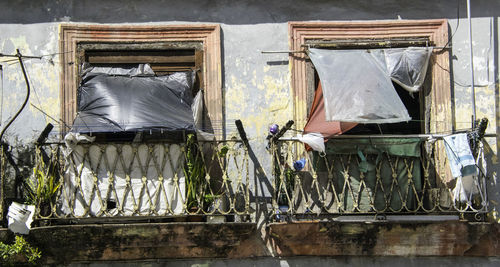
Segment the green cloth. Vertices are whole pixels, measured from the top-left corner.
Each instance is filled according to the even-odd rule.
[[[370,212],[374,211],[371,204],[375,207],[375,211],[395,212],[400,211],[414,210],[417,205],[416,199],[421,192],[422,184],[420,154],[421,140],[417,138],[359,138],[357,139],[339,139],[329,140],[326,145],[326,155],[328,164],[333,168],[333,181],[337,194],[344,193],[339,196],[343,202],[342,206],[346,212]],[[328,171],[324,160],[317,153],[314,160],[317,171],[322,172]],[[345,177],[344,170],[348,170],[347,178],[349,182],[345,184]],[[377,183],[377,169],[380,170],[380,179]],[[396,176],[392,177],[394,168]],[[413,162],[413,169],[409,170]],[[407,176],[410,171],[411,177]],[[405,201],[405,207],[402,206]]]
[[[380,152],[384,152],[390,155],[395,156],[418,157],[421,155],[420,148],[421,140],[418,138],[358,138],[354,139],[332,139],[327,142],[326,147],[326,154],[357,154],[358,149],[362,151],[366,154],[377,154]]]

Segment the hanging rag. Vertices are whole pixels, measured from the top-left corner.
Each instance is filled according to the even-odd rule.
[[[475,161],[470,149],[466,133],[461,133],[444,137],[443,139],[445,144],[446,151],[448,158],[449,164],[452,174],[452,176],[456,178],[460,176],[464,177],[471,175],[478,175],[478,170]]]
[[[308,145],[315,151],[319,152],[323,154],[325,153],[325,149],[324,138],[322,134],[318,133],[310,133],[302,135],[297,135],[297,139],[302,142]]]
[[[64,140],[66,147],[67,148],[63,149],[63,153],[67,158],[72,153],[74,149],[78,144],[79,143],[90,143],[95,141],[96,137],[77,133],[69,132],[69,133],[65,135]]]
[[[457,178],[456,185],[452,192],[453,192],[453,200],[456,202],[462,202],[467,203],[471,201],[472,200],[472,196],[478,194],[479,192],[479,188],[480,186],[478,181],[478,177],[474,175],[469,175],[467,176],[461,177],[461,176]]]

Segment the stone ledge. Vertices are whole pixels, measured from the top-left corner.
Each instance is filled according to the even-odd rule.
[[[151,260],[184,259],[238,259],[260,257],[326,256],[330,257],[343,256],[437,256],[441,257],[460,256],[470,257],[483,256],[500,256],[500,224],[492,223],[473,223],[458,221],[434,222],[329,222],[307,221],[309,222],[273,223],[266,226],[264,235],[254,223],[146,223],[65,225],[34,228],[26,238],[33,245],[42,250],[42,264],[67,264],[77,262],[111,262],[122,261],[126,262]],[[0,229],[0,241],[11,242],[14,236],[8,229]]]
[[[368,223],[358,222],[312,222],[276,223],[268,225],[266,230],[270,238],[270,242],[277,256],[283,257],[300,256],[342,256],[346,255],[369,256],[500,256],[500,225],[495,223],[473,223],[458,221],[448,221],[446,222],[413,222],[405,223],[383,222]]]
[[[95,224],[40,227],[32,229],[26,238],[28,242],[41,250],[44,264],[66,264],[71,262],[94,261],[114,261],[118,260],[133,261],[152,259],[185,258],[244,258],[268,255],[255,225],[251,223],[225,223],[221,224],[199,223],[147,223],[137,224]],[[0,241],[4,242],[13,240],[13,233],[6,229],[0,229]]]

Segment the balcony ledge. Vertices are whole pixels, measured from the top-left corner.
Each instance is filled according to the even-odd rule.
[[[251,223],[132,223],[128,224],[101,224],[67,225],[41,227],[33,228],[25,239],[31,244],[41,250],[43,264],[65,264],[77,262],[101,261],[139,261],[149,259],[198,258],[244,258],[267,255],[265,251],[265,246],[261,240],[255,224]],[[13,233],[4,228],[0,230],[0,241],[7,242],[13,240]]]
[[[34,228],[26,238],[28,242],[42,251],[42,264],[64,264],[83,262],[95,262],[136,261],[170,259],[203,259],[212,258],[237,259],[261,257],[332,256],[436,256],[443,257],[452,256],[481,257],[500,256],[500,225],[496,223],[475,223],[463,221],[438,221],[396,222],[387,220],[366,222],[346,221],[306,221],[268,224],[263,232],[253,223],[144,223],[64,225],[40,227]],[[0,229],[0,241],[9,242],[13,241],[13,233],[6,229]]]
[[[369,222],[354,222],[330,221],[326,222],[306,221],[307,222],[283,223],[274,223],[267,226],[267,232],[270,237],[272,246],[277,256],[283,257],[300,256],[337,256],[352,255],[361,256],[500,256],[500,225],[496,223],[478,223],[462,221],[443,221],[395,222],[391,221]]]

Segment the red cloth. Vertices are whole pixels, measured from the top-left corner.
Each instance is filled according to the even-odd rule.
[[[304,129],[304,133],[320,133],[326,138],[335,135],[339,135],[351,129],[357,125],[357,123],[347,122],[342,122],[334,121],[330,122],[325,120],[325,116],[324,101],[322,90],[321,83],[318,83],[311,109],[308,120]]]

